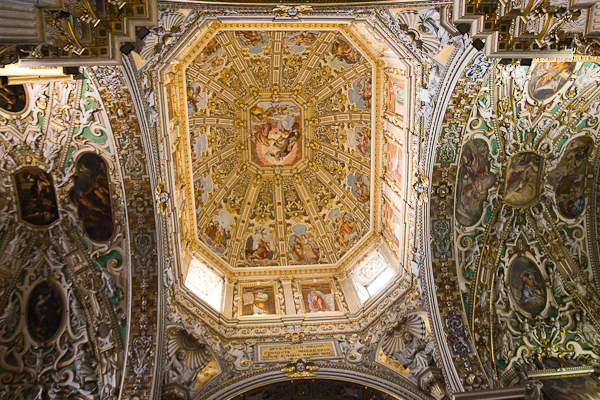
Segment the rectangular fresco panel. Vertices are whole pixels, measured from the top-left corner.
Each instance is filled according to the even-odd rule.
[[[387,169],[388,171],[399,187],[401,187],[402,179],[402,171],[403,155],[401,147],[392,141],[388,141],[388,148]]]
[[[21,216],[23,220],[34,225],[42,226],[50,224],[58,219],[58,209],[55,191],[52,176],[40,169],[35,168],[25,168],[19,171],[14,175]]]
[[[250,120],[252,136],[251,143],[252,160],[261,167],[266,167],[279,165],[284,166],[294,165],[302,156],[302,125],[300,108],[294,103],[289,101],[273,102],[263,100],[250,109]]]
[[[397,114],[402,117],[404,117],[405,109],[406,87],[406,78],[389,77],[389,85],[388,90],[389,94],[388,103],[388,108],[390,112]]]
[[[388,235],[393,241],[394,244],[398,249],[401,238],[401,230],[402,226],[400,218],[398,214],[394,209],[391,204],[387,199],[384,199],[383,205],[385,230]]]
[[[304,309],[304,313],[312,313],[322,311],[338,311],[339,309],[335,300],[335,294],[334,294],[330,283],[308,283],[299,285],[302,294]]]
[[[242,287],[242,306],[241,315],[244,316],[278,314],[275,298],[275,290],[274,285],[265,285],[261,286],[246,286]]]

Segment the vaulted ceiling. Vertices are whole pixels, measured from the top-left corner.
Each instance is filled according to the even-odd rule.
[[[36,45],[34,36],[25,38],[28,47],[3,49],[3,61],[22,51],[22,65],[88,63],[78,74],[42,69],[0,72],[0,397],[10,399],[194,399],[255,398],[286,393],[287,397],[441,399],[481,389],[481,399],[500,389],[513,397],[558,399],[564,394],[599,393],[596,370],[600,359],[600,320],[597,186],[600,97],[594,4],[532,4],[526,9],[505,5],[489,20],[491,2],[456,2],[434,8],[415,2],[403,7],[341,5],[313,6],[249,6],[109,1],[105,12],[93,13],[96,4],[76,2],[62,13],[44,9],[47,43]],[[121,61],[114,51],[126,39],[121,67],[94,65]],[[150,24],[148,31],[133,29],[140,24]]]

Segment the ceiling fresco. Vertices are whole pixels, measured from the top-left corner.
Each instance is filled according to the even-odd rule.
[[[143,0],[132,3],[107,2],[120,19],[125,11],[153,26],[132,31],[133,22],[119,26],[138,38],[120,68],[92,66],[72,76],[62,71],[47,82],[23,69],[19,85],[0,80],[0,398],[10,400],[96,400],[312,398],[443,400],[449,398],[497,398],[500,392],[533,400],[579,398],[600,392],[600,322],[599,271],[600,68],[588,54],[565,59],[505,60],[487,58],[463,26],[455,26],[456,10],[443,2],[433,8],[405,2],[394,7],[229,5],[160,1],[156,22]],[[76,8],[64,13],[44,12],[48,20],[65,22],[49,48],[62,52],[42,54],[42,59],[73,61],[75,48],[59,49],[69,18],[80,18],[74,28],[88,26],[93,18]],[[554,6],[527,11],[524,20],[562,24],[573,16]],[[587,28],[578,16],[546,44]],[[485,1],[463,15],[470,19],[490,6]],[[514,8],[491,32],[522,11]],[[94,55],[82,52],[83,63]]]
[[[595,212],[590,206],[600,125],[597,113],[600,95],[596,81],[600,68],[597,64],[586,62],[536,62],[529,67],[491,63],[480,55],[462,72],[446,108],[433,174],[431,225],[434,276],[446,289],[437,292],[441,315],[449,335],[462,335],[466,348],[450,347],[465,388],[524,385],[533,372],[596,364],[600,358],[600,349],[590,332],[597,328],[600,302],[593,287],[598,275],[593,256],[597,245],[590,233],[590,219]],[[450,320],[463,319],[466,329],[462,334]],[[543,392],[550,390],[544,383]]]
[[[372,218],[372,114],[374,69],[372,63],[341,31],[221,30],[206,43],[185,68],[187,114],[191,168],[189,187],[193,189],[197,239],[233,267],[328,264],[335,264],[370,231]]]

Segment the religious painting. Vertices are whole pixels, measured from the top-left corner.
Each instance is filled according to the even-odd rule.
[[[204,48],[196,58],[195,58],[193,63],[197,65],[200,69],[206,71],[210,73],[215,73],[219,71],[224,68],[226,61],[222,47],[215,37],[204,47]]]
[[[578,216],[583,212],[585,205],[584,193],[585,189],[588,160],[594,147],[593,139],[588,136],[583,136],[573,140],[568,144],[562,157],[557,167],[550,175],[550,179],[554,186],[557,205],[561,214],[568,218],[573,218]]]
[[[329,211],[328,217],[331,221],[330,225],[334,238],[335,243],[342,248],[348,248],[359,239],[359,232],[358,225],[354,217],[348,212],[341,210],[337,207]]]
[[[74,178],[74,185],[70,192],[71,201],[78,207],[79,213],[79,217],[84,221],[84,228],[87,234],[92,240],[100,242],[109,240],[112,236],[114,231],[114,225],[109,187],[108,170],[105,162],[100,156],[94,153],[84,153],[78,159],[76,165],[77,174]]]
[[[248,50],[248,53],[253,54],[259,54],[263,52],[264,47],[269,44],[269,38],[267,32],[259,31],[236,31],[235,34],[238,42],[241,47]]]
[[[334,291],[331,289],[331,285],[328,281],[327,283],[300,283],[300,291],[302,295],[304,310],[305,313],[310,313],[330,311],[338,311],[339,309],[335,299]]]
[[[561,89],[565,84],[571,75],[576,65],[574,62],[539,62],[534,65],[529,86],[531,97],[537,100],[543,100],[549,98]]]
[[[350,43],[350,41],[341,35],[337,35],[332,44],[330,50],[332,55],[328,59],[331,66],[336,69],[345,68],[349,68],[353,65],[359,62],[363,55]]]
[[[241,316],[263,315],[278,314],[278,310],[276,304],[274,285],[268,285],[256,286],[242,286],[242,308]]]
[[[187,94],[188,114],[194,114],[205,108],[207,104],[208,96],[206,92],[203,92],[201,86],[195,82],[189,81],[187,83]]]
[[[523,152],[515,155],[510,159],[507,171],[505,189],[505,201],[509,204],[515,206],[525,206],[534,200],[538,197],[543,161],[543,157],[533,152]]]
[[[392,177],[400,188],[402,187],[402,179],[403,155],[401,147],[392,141],[388,140],[387,149],[387,170]]]
[[[262,101],[250,109],[250,120],[252,136],[251,143],[252,160],[261,167],[278,166],[292,166],[302,158],[302,125],[300,108],[295,103],[288,101],[275,102],[267,101]]]
[[[544,310],[546,303],[546,290],[543,278],[539,270],[531,259],[524,257],[520,257],[515,260],[510,268],[509,277],[509,282],[512,294],[518,305],[525,311],[534,316],[538,315]]]
[[[354,105],[357,109],[368,109],[371,107],[372,91],[372,80],[371,76],[367,76],[356,79],[352,84],[352,87],[348,91],[348,99],[349,103]]]
[[[24,85],[7,85],[8,80],[5,76],[0,79],[0,109],[10,113],[18,113],[24,110],[27,105],[27,97]]]
[[[212,179],[210,176],[199,176],[194,182],[195,208],[197,212],[205,205],[209,194],[212,190],[213,186]]]
[[[22,220],[37,226],[42,226],[51,224],[59,218],[56,196],[52,176],[38,168],[31,167],[22,169],[14,175],[21,218]]]
[[[383,206],[384,216],[384,222],[385,230],[389,236],[393,241],[396,247],[398,247],[401,239],[402,222],[398,214],[394,209],[391,204],[388,200],[384,198]]]
[[[290,52],[298,54],[303,53],[306,49],[314,44],[320,35],[320,31],[293,31],[285,33],[285,43],[289,48]]]
[[[549,400],[590,400],[600,398],[600,384],[593,378],[589,375],[579,376],[564,378],[544,379],[540,381],[543,383],[542,391]]]
[[[204,128],[203,128],[193,130],[190,139],[191,151],[192,163],[198,160],[202,157],[203,153],[207,151],[208,147],[208,140]]]
[[[321,255],[320,245],[317,237],[314,233],[309,231],[307,225],[303,224],[296,224],[291,228],[293,233],[289,238],[289,243],[291,251],[291,257],[296,263],[305,264],[310,264],[319,262]]]
[[[370,127],[364,126],[358,126],[353,130],[349,131],[347,141],[349,146],[353,147],[356,152],[363,157],[370,158],[371,154],[371,131]]]
[[[213,216],[213,217],[204,230],[202,236],[205,243],[214,251],[218,254],[223,254],[226,252],[231,236],[231,226],[233,219],[231,215],[227,211],[221,210],[218,215]]]
[[[42,281],[34,287],[29,296],[27,307],[27,324],[28,330],[32,338],[38,342],[46,342],[52,339],[61,327],[64,313],[64,304],[59,289],[53,284],[46,281]]]
[[[348,174],[347,179],[347,183],[351,190],[352,195],[361,203],[366,204],[370,201],[370,181],[367,175],[362,174],[358,172]]]
[[[404,117],[405,109],[406,84],[406,79],[404,78],[389,77],[388,80],[389,85],[388,90],[389,97],[388,100],[388,110],[392,113],[394,113]]]
[[[254,227],[252,235],[247,237],[245,251],[245,257],[248,262],[255,264],[262,264],[267,263],[273,259],[275,247],[275,241],[273,237],[269,232],[269,228],[265,226],[261,225]]]
[[[462,149],[460,168],[458,178],[456,196],[457,196],[456,217],[459,223],[465,226],[470,226],[476,223],[481,217],[483,212],[484,204],[487,198],[489,188],[493,186],[496,180],[495,175],[490,172],[489,150],[488,145],[483,139],[474,139],[465,144]]]

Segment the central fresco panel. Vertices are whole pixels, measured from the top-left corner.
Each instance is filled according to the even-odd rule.
[[[190,159],[196,231],[198,241],[232,267],[336,264],[370,232],[372,210],[371,139],[374,90],[374,66],[350,34],[334,30],[260,31],[241,29],[217,31],[214,35],[203,39],[185,70]]]

